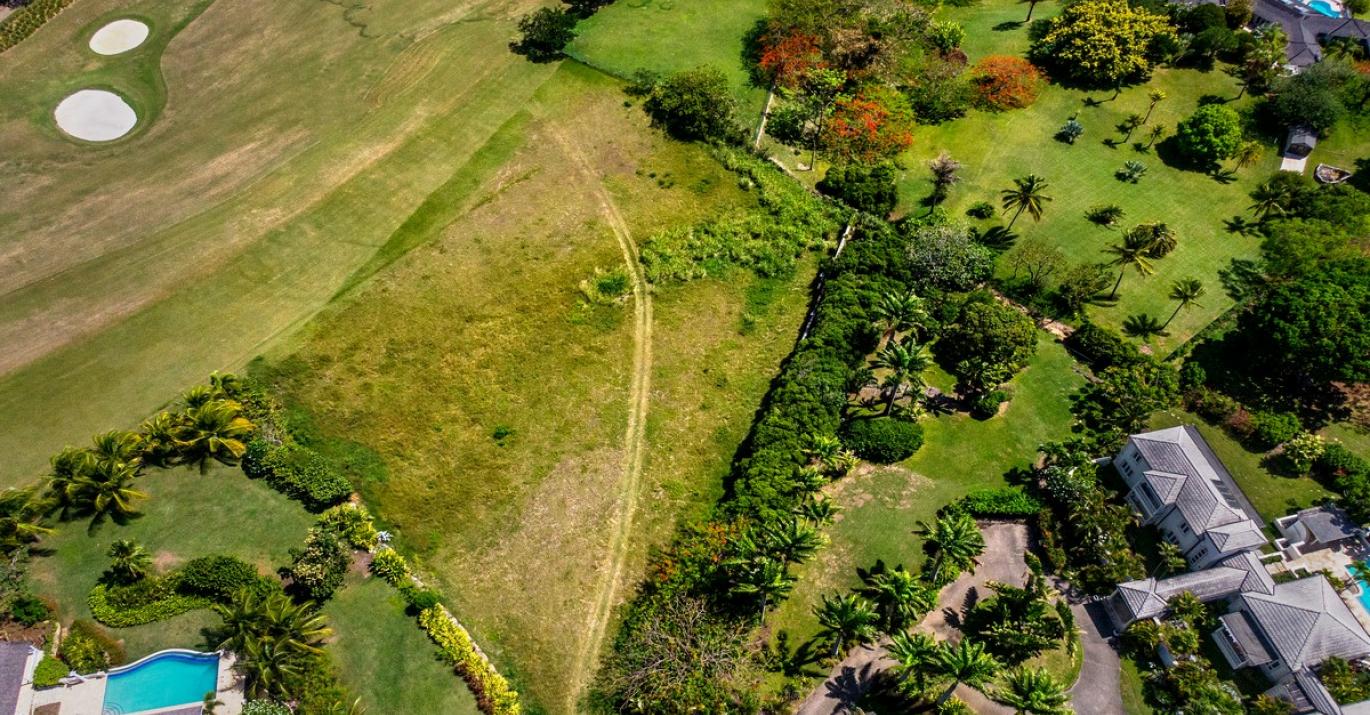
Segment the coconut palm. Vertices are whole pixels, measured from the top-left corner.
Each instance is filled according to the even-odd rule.
[[[953,159],[948,152],[943,151],[934,159],[928,162],[928,166],[932,174],[934,187],[933,201],[939,203],[944,199],[950,187],[959,180],[957,173],[962,167],[961,163]]]
[[[1018,715],[1068,715],[1073,712],[1068,706],[1069,698],[1061,684],[1042,668],[1020,668],[1009,671],[1004,680],[1005,687],[994,694],[992,698],[1014,709]]]
[[[768,552],[775,555],[784,563],[801,563],[814,554],[825,542],[824,536],[812,525],[798,518],[789,518],[779,524],[770,524],[763,529],[761,538]]]
[[[732,590],[734,594],[757,597],[760,604],[759,620],[764,621],[767,609],[771,601],[776,598],[783,598],[793,589],[796,579],[788,573],[785,563],[763,556],[753,560],[743,568]]]
[[[1134,314],[1125,319],[1122,326],[1124,334],[1146,341],[1152,336],[1164,334],[1164,327],[1158,319],[1148,314]]]
[[[213,460],[231,466],[236,464],[246,450],[245,440],[250,436],[255,428],[253,424],[241,415],[241,407],[238,403],[227,400],[214,400],[196,407],[189,408],[185,413],[185,422],[181,431],[181,441],[182,459],[185,463],[198,465],[202,474],[208,470],[209,461]]]
[[[1206,292],[1203,283],[1193,277],[1173,282],[1169,298],[1178,302],[1175,310],[1162,327],[1163,329],[1171,323],[1180,311],[1192,305],[1201,307],[1198,301]]]
[[[131,540],[115,540],[107,551],[107,555],[111,560],[108,572],[118,583],[132,583],[147,577],[152,573],[153,562],[151,557],[144,547]]]
[[[1147,123],[1157,105],[1167,97],[1166,93],[1159,89],[1153,89],[1148,92],[1149,104],[1145,117],[1141,120],[1143,124]]]
[[[216,649],[230,650],[236,653],[244,653],[253,641],[270,640],[278,642],[300,657],[316,656],[322,653],[322,644],[332,633],[325,616],[320,613],[312,601],[297,603],[282,591],[274,591],[264,594],[254,589],[244,588],[235,593],[229,604],[214,604],[213,609],[224,621],[221,626],[211,631],[211,637]]]
[[[1022,0],[1029,4],[1029,9],[1024,23],[1030,23],[1032,18],[1033,13],[1036,5],[1041,0]]]
[[[141,515],[135,507],[136,501],[146,498],[146,494],[133,488],[138,472],[136,468],[128,464],[97,460],[75,481],[67,489],[72,511],[75,515],[91,517],[90,529],[94,530],[107,519],[121,525]]]
[[[215,371],[209,376],[209,385],[214,394],[216,399],[226,399],[237,400],[242,394],[244,388],[242,381],[237,375],[230,373],[222,373]]]
[[[1236,164],[1238,168],[1246,168],[1256,163],[1262,157],[1264,150],[1261,144],[1256,141],[1246,141],[1239,146],[1235,156]]]
[[[912,680],[917,690],[921,691],[925,686],[937,649],[937,644],[931,637],[923,633],[898,632],[892,635],[885,649],[888,655],[897,663],[892,667],[900,683]]]
[[[1122,123],[1122,127],[1125,132],[1125,136],[1123,143],[1128,142],[1135,130],[1143,125],[1145,121],[1142,115],[1134,113],[1128,115]]]
[[[49,515],[56,513],[59,519],[64,521],[72,518],[75,508],[73,497],[75,492],[74,485],[82,479],[94,464],[94,458],[88,450],[72,447],[67,447],[51,458],[51,467],[46,496],[48,507],[47,511]]]
[[[882,331],[882,345],[894,337],[897,333],[920,330],[927,320],[928,316],[922,299],[914,293],[910,292],[888,292],[881,295],[873,310],[879,327]]]
[[[958,644],[952,646],[946,642],[940,644],[933,658],[933,665],[937,672],[951,680],[951,684],[936,701],[939,706],[948,699],[959,685],[964,684],[976,689],[980,689],[992,680],[1002,670],[1002,665],[991,655],[987,653],[983,645],[968,638],[962,638]]]
[[[37,542],[42,536],[52,533],[52,529],[43,525],[43,518],[49,509],[43,493],[38,486],[25,488],[10,488],[0,492],[0,552],[8,554],[19,548]]]
[[[246,692],[250,698],[289,700],[303,675],[307,665],[304,659],[280,641],[273,639],[250,640],[241,652],[235,666],[244,676]]]
[[[1148,255],[1152,244],[1145,237],[1128,235],[1121,244],[1110,246],[1106,251],[1116,256],[1109,264],[1120,267],[1120,272],[1109,298],[1111,300],[1115,299],[1123,276],[1128,266],[1132,266],[1140,275],[1146,276],[1154,273],[1154,268],[1150,262]]]
[[[879,569],[865,577],[861,594],[872,601],[881,620],[881,626],[886,633],[901,632],[906,625],[931,609],[935,604],[935,592],[913,574],[901,566],[891,570],[883,568],[882,563]]]
[[[175,464],[183,449],[181,439],[184,426],[180,417],[169,412],[163,411],[142,422],[139,430],[143,435],[141,460],[146,464],[157,467],[166,468]]]
[[[1256,188],[1251,195],[1254,201],[1250,208],[1260,220],[1264,221],[1273,216],[1284,216],[1291,207],[1293,196],[1284,184],[1267,181]]]
[[[187,409],[192,409],[204,406],[209,403],[223,398],[218,389],[211,385],[195,385],[182,394],[181,401]]]
[[[1156,222],[1140,224],[1132,228],[1125,234],[1125,238],[1133,238],[1138,242],[1147,244],[1147,258],[1157,259],[1165,257],[1178,246],[1178,237],[1174,230],[1164,223]]]
[[[1015,188],[1002,190],[1002,205],[1005,212],[1015,211],[1008,228],[1011,228],[1022,213],[1026,212],[1036,221],[1040,221],[1042,215],[1044,203],[1053,200],[1043,193],[1048,186],[1047,180],[1034,174],[1014,180]]]
[[[978,557],[985,548],[984,538],[973,518],[963,512],[939,516],[931,525],[919,521],[914,533],[924,539],[924,549],[932,559],[931,581],[935,584],[944,583],[945,568],[949,567],[958,571],[977,564]]]
[[[888,343],[877,356],[873,364],[875,368],[889,370],[888,374],[882,384],[887,396],[885,415],[890,414],[896,401],[906,392],[910,394],[920,393],[924,385],[922,374],[931,366],[931,359],[924,347],[915,342],[909,337],[902,341]]]
[[[94,460],[98,462],[107,462],[115,464],[124,464],[136,467],[141,465],[143,450],[143,437],[136,432],[117,430],[103,433],[94,437],[93,446],[90,452]]]
[[[1163,125],[1153,125],[1148,132],[1148,142],[1146,146],[1148,149],[1154,146],[1156,142],[1160,141],[1166,133],[1166,129]]]
[[[853,593],[841,596],[824,596],[821,603],[814,611],[820,626],[819,637],[832,643],[832,656],[837,657],[842,650],[860,642],[865,642],[875,639],[878,617],[871,603]]]

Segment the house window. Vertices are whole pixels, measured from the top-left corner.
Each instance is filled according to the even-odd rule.
[[[1133,476],[1134,473],[1131,465],[1124,461],[1121,466],[1124,473],[1129,476]]]
[[[1209,548],[1205,546],[1194,554],[1194,559],[1196,560],[1201,559],[1207,555],[1209,551]]]
[[[1180,526],[1182,531],[1187,534],[1191,533],[1191,529],[1187,522],[1182,521]]]
[[[1150,506],[1149,511],[1153,511],[1162,507],[1162,502],[1152,486],[1147,482],[1141,483],[1141,490],[1147,501]]]

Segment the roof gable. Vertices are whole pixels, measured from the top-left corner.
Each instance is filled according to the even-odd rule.
[[[1273,594],[1247,593],[1244,599],[1251,616],[1284,661],[1292,668],[1319,663],[1329,657],[1353,658],[1370,653],[1370,637],[1323,576],[1318,575],[1275,586]]]

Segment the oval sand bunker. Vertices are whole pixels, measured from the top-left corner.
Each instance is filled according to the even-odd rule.
[[[141,45],[147,38],[149,34],[149,27],[142,22],[129,19],[122,19],[111,22],[100,29],[91,37],[89,44],[92,51],[102,55],[114,55],[129,51]]]
[[[70,95],[59,104],[54,113],[56,122],[63,131],[76,138],[96,142],[114,140],[127,134],[137,123],[137,114],[118,94],[103,90],[85,89]]]

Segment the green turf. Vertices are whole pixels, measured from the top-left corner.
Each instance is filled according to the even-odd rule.
[[[1340,442],[1349,450],[1363,458],[1370,459],[1370,430],[1344,422],[1330,425],[1319,432],[1329,441]]]
[[[1152,715],[1153,709],[1146,703],[1143,686],[1145,674],[1132,659],[1125,657],[1122,661],[1121,676],[1121,687],[1124,712],[1128,715]]]
[[[450,715],[474,715],[479,712],[474,698],[453,673],[452,668],[437,659],[435,647],[418,626],[414,618],[404,614],[404,601],[393,588],[380,579],[351,576],[345,588],[324,607],[336,635],[328,646],[345,679],[370,713],[428,713]]]
[[[258,481],[249,480],[236,468],[214,467],[205,476],[193,469],[153,470],[140,479],[139,489],[150,494],[143,507],[144,516],[123,527],[108,522],[91,535],[82,521],[60,524],[58,533],[42,542],[41,547],[52,554],[33,559],[32,578],[38,592],[55,600],[64,621],[91,617],[85,598],[109,563],[105,552],[114,540],[130,539],[145,546],[162,570],[203,555],[226,554],[248,560],[266,575],[288,562],[288,549],[299,545],[314,518],[295,502],[287,499]],[[205,611],[186,614],[165,622],[111,631],[124,640],[131,659],[163,648],[203,646],[200,629],[218,620]]]
[[[1068,437],[1071,418],[1065,397],[1084,383],[1078,368],[1064,348],[1044,336],[1040,339],[1038,353],[1027,369],[1009,384],[1013,399],[1004,414],[982,422],[961,414],[924,418],[925,444],[919,452],[900,465],[884,468],[864,468],[832,485],[831,495],[843,509],[838,522],[828,530],[833,542],[811,562],[796,570],[800,580],[791,599],[779,608],[771,622],[774,630],[787,629],[799,640],[815,634],[817,626],[811,612],[821,595],[841,591],[858,584],[855,568],[869,566],[878,559],[915,568],[924,560],[919,542],[911,533],[919,521],[933,518],[936,510],[972,489],[1004,486],[1007,471],[1030,466],[1042,442]]]
[[[765,99],[765,91],[754,86],[742,58],[744,37],[765,15],[765,0],[622,0],[603,8],[578,26],[578,38],[568,47],[568,54],[592,65],[626,78],[641,70],[667,73],[704,65],[716,66],[727,74],[744,111],[743,122],[754,126]]]
[[[1228,469],[1236,482],[1267,522],[1301,508],[1305,508],[1322,499],[1333,495],[1311,478],[1294,478],[1274,474],[1262,464],[1263,455],[1250,452],[1223,430],[1203,422],[1198,416],[1179,410],[1154,414],[1151,423],[1152,428],[1162,428],[1184,423],[1196,426],[1215,453]]]

